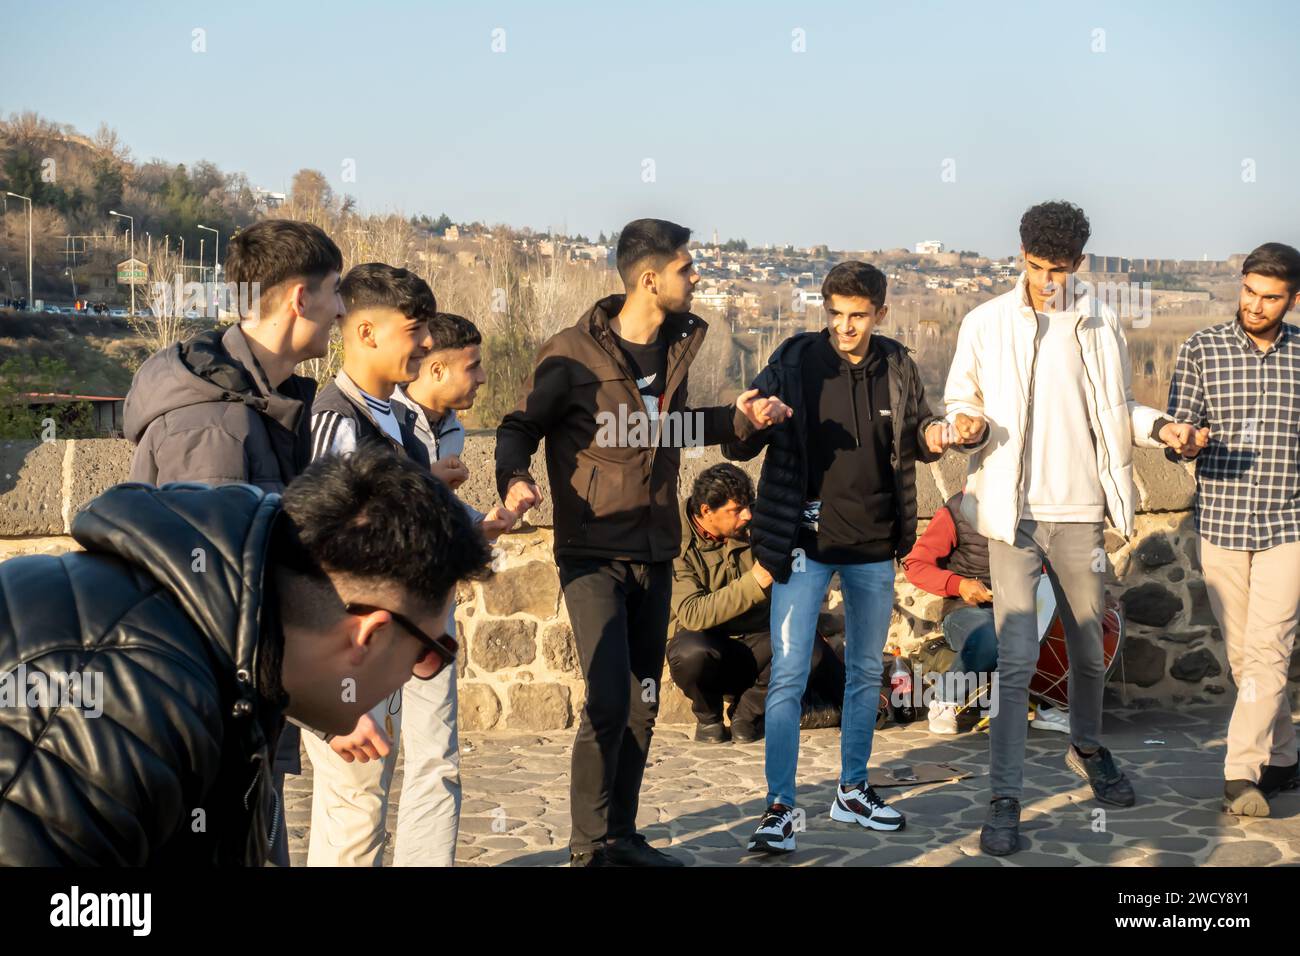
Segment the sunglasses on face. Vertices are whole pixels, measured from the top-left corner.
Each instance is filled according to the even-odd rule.
[[[437,638],[431,637],[414,624],[408,617],[386,608],[360,603],[350,603],[344,606],[347,613],[358,616],[362,616],[381,611],[388,613],[394,621],[399,624],[420,641],[422,648],[420,655],[413,665],[412,675],[421,680],[429,680],[438,675],[445,666],[454,664],[459,647],[457,640],[446,633]],[[420,668],[431,670],[428,674],[420,673]]]

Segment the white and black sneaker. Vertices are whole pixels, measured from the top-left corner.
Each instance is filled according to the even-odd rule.
[[[772,804],[767,809],[748,845],[748,851],[778,854],[788,853],[795,850],[796,846],[793,823],[794,809],[781,804]]]
[[[905,825],[905,818],[903,814],[885,804],[876,793],[872,787],[864,783],[846,787],[842,785],[837,786],[837,794],[830,810],[830,818],[837,822],[852,822],[873,830],[890,831],[902,829]]]

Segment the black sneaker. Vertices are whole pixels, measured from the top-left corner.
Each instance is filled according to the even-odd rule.
[[[1300,763],[1287,766],[1266,765],[1262,768],[1258,783],[1258,787],[1266,797],[1272,797],[1281,792],[1293,790],[1300,788]]]
[[[618,839],[611,843],[607,843],[604,849],[607,865],[633,867],[683,867],[685,863],[649,845],[644,836],[635,834],[629,837]]]
[[[748,844],[748,851],[782,854],[794,851],[796,847],[793,824],[794,808],[780,804],[774,804],[768,807],[757,829]]]
[[[1021,806],[1019,801],[1013,798],[1005,797],[991,800],[987,818],[980,835],[980,847],[985,853],[996,856],[1006,856],[1016,852],[1019,848],[1019,827]]]
[[[1270,815],[1270,807],[1265,795],[1256,784],[1248,780],[1235,779],[1226,781],[1224,791],[1222,809],[1226,812],[1237,816],[1266,817]]]
[[[756,742],[763,739],[764,733],[763,724],[761,720],[753,722],[742,719],[733,721],[730,729],[733,742],[740,744],[746,744]]]
[[[829,813],[831,819],[837,822],[853,822],[871,830],[891,831],[903,829],[905,825],[905,818],[903,814],[887,805],[870,786],[863,784],[837,787],[837,793]]]
[[[1067,750],[1065,763],[1067,767],[1090,783],[1095,797],[1101,802],[1123,807],[1133,806],[1136,801],[1134,789],[1124,774],[1117,767],[1113,757],[1106,747],[1101,747],[1089,757],[1084,757],[1072,743]]]
[[[569,867],[584,867],[607,866],[613,865],[608,862],[603,849],[597,848],[589,851],[575,852],[571,851]]]
[[[714,723],[697,723],[694,736],[695,742],[714,743],[725,743],[731,739],[731,733],[721,721]]]

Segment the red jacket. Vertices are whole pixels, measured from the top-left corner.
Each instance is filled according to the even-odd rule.
[[[939,563],[951,554],[957,543],[956,529],[950,511],[946,507],[937,510],[926,530],[903,561],[904,572],[908,581],[921,590],[946,597],[960,598],[960,585],[964,578],[941,567]]]

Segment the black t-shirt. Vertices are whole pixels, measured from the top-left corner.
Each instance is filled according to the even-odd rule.
[[[809,348],[803,360],[803,401],[809,415],[808,479],[805,489],[805,502],[821,501],[816,530],[801,526],[797,543],[811,559],[829,563],[866,563],[893,559],[899,533],[899,517],[892,463],[893,426],[890,407],[887,362],[874,342],[862,362],[851,366],[826,339]]]
[[[636,375],[637,385],[647,412],[653,421],[659,414],[661,400],[665,390],[667,350],[663,335],[659,335],[654,342],[643,344],[634,343],[615,335],[616,342],[628,358]]]

